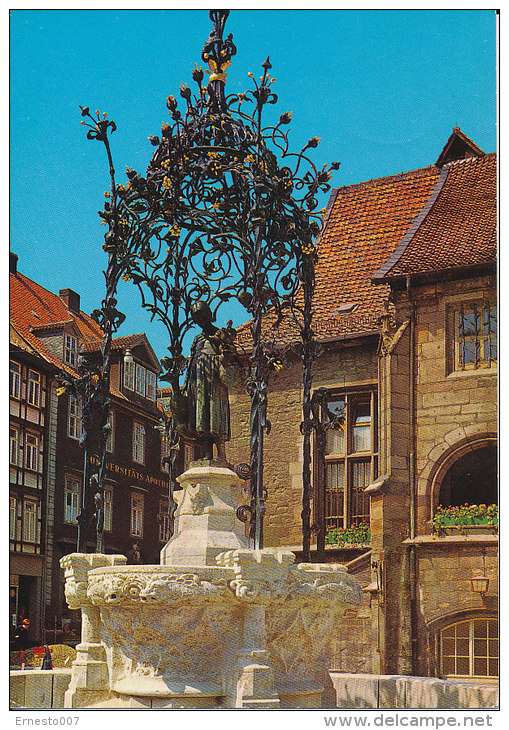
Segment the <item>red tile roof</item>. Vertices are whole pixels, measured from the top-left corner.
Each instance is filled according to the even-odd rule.
[[[423,217],[418,226],[405,237],[396,251],[374,275],[374,281],[386,281],[392,278],[409,274],[427,273],[496,263],[497,220],[496,197],[497,174],[496,169],[496,155],[493,153],[450,163],[442,168],[442,179],[435,201]]]
[[[316,267],[316,283],[313,304],[313,327],[319,339],[339,339],[345,336],[378,331],[378,318],[382,311],[382,304],[388,293],[389,286],[374,286],[371,280],[372,275],[394,250],[431,195],[441,171],[432,165],[426,168],[343,187],[333,191],[329,204],[329,213],[324,230],[317,244],[318,260]],[[277,329],[277,341],[298,340],[298,329],[286,321]],[[248,344],[249,339],[248,324],[239,329],[239,342]]]
[[[138,344],[146,337],[142,332],[141,334],[136,334],[112,338],[111,346],[113,350],[120,349]],[[84,352],[93,352],[99,350],[102,344],[102,338],[99,340],[93,340],[84,343],[83,348]]]
[[[324,231],[318,244],[318,257],[314,303],[314,328],[318,335],[329,336],[371,331],[377,329],[377,320],[382,310],[382,304],[388,293],[384,287],[375,287],[371,281],[372,274],[394,250],[431,195],[440,173],[434,166],[389,177],[381,178],[341,188],[335,191],[335,199]],[[354,305],[351,312],[342,313],[340,306]]]
[[[77,313],[68,310],[61,298],[30,279],[19,272],[15,273],[10,272],[10,307],[11,341],[13,345],[27,349],[23,345],[23,341],[48,362],[71,375],[76,375],[76,371],[57,357],[36,334],[74,323],[79,330],[84,351],[92,351],[100,349],[103,334],[99,325],[88,315],[81,311]],[[144,344],[157,369],[161,367],[144,333],[113,338],[113,349],[138,344]],[[124,395],[112,387],[111,394],[123,400],[128,400]]]
[[[414,271],[438,270],[478,265],[496,260],[496,154],[486,154],[456,127],[434,166],[343,187],[332,192],[325,227],[317,246],[316,284],[313,305],[313,327],[319,339],[338,339],[379,330],[378,320],[389,293],[388,278]],[[299,339],[298,329],[289,322],[283,322],[272,335],[276,343]],[[238,329],[238,341],[249,346],[250,332],[248,323]],[[265,331],[269,336],[276,317],[271,312],[266,316]]]
[[[151,361],[157,372],[161,372],[161,367],[159,361],[152,348],[145,334],[143,333],[112,338],[111,347],[112,351],[127,348],[133,348],[138,345],[143,346],[150,361]],[[102,343],[102,339],[85,342],[82,347],[83,352],[97,352],[101,349]]]
[[[102,333],[98,324],[83,312],[76,314],[69,311],[60,297],[54,294],[22,274],[19,272],[10,274],[10,318],[21,332],[30,332],[32,328],[36,330],[49,325],[63,324],[72,320],[76,323],[84,340],[96,340],[102,338]]]
[[[102,334],[99,325],[83,312],[76,314],[70,312],[59,297],[19,272],[10,273],[10,322],[21,337],[45,359],[60,369],[73,373],[72,369],[64,363],[36,336],[37,332],[47,331],[55,327],[74,322],[78,328],[84,340],[97,340]]]

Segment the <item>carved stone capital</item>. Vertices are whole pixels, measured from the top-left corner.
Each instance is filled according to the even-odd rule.
[[[72,553],[61,558],[60,563],[61,567],[64,571],[65,585],[64,591],[69,608],[74,609],[80,608],[87,603],[88,574],[90,570],[101,567],[126,564],[126,557],[122,555],[113,555]]]

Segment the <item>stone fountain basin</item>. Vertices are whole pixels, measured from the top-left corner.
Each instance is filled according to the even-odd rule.
[[[125,696],[166,697],[183,696],[214,700],[228,694],[233,669],[240,656],[272,667],[276,689],[280,697],[321,693],[330,665],[330,642],[347,608],[360,603],[362,596],[360,587],[343,566],[307,564],[295,565],[293,553],[281,549],[223,551],[216,559],[217,565],[108,566],[93,569],[88,572],[87,600],[100,609],[100,640],[105,647],[111,691]]]

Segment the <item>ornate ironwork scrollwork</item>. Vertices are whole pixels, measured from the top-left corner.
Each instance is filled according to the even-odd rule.
[[[163,124],[160,135],[148,137],[155,150],[144,176],[128,167],[126,184],[115,184],[112,172],[112,192],[100,216],[108,226],[104,244],[114,264],[106,278],[116,285],[119,276],[139,287],[143,307],[168,328],[169,355],[162,363],[176,403],[181,393],[180,378],[186,367],[185,338],[194,325],[191,312],[198,299],[208,305],[214,318],[231,298],[241,302],[251,317],[252,350],[249,359],[249,380],[251,396],[250,484],[255,548],[263,547],[264,488],[263,483],[263,441],[271,426],[267,416],[267,384],[270,373],[282,366],[280,356],[265,347],[264,317],[271,311],[276,325],[286,318],[296,321],[304,343],[302,359],[305,372],[305,409],[309,406],[313,337],[311,323],[311,298],[314,285],[315,237],[322,230],[322,211],[316,211],[318,193],[329,191],[331,174],[339,163],[317,169],[308,154],[321,140],[312,136],[299,152],[290,152],[287,127],[291,123],[292,112],[283,112],[275,125],[262,125],[264,106],[277,103],[269,58],[262,65],[262,74],[248,91],[225,95],[226,72],[236,51],[231,34],[223,38],[228,11],[209,11],[213,26],[202,53],[209,78],[206,84],[203,69],[196,66],[192,73],[196,92],[183,83],[179,89],[180,102],[171,94],[166,101],[170,121]],[[90,121],[88,137],[105,143],[113,173],[107,135],[115,129],[114,123],[90,115],[88,107],[81,112]],[[118,320],[112,299],[102,305],[110,330]]]

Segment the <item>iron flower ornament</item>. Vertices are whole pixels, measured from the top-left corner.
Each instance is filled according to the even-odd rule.
[[[230,299],[238,300],[249,313],[252,345],[247,385],[251,398],[250,489],[251,536],[256,547],[262,547],[265,494],[263,484],[263,437],[270,427],[267,417],[267,383],[270,372],[281,367],[281,355],[267,350],[263,318],[270,319],[275,327],[286,317],[295,322],[302,339],[301,357],[305,373],[305,401],[310,399],[310,368],[315,353],[311,325],[311,299],[314,286],[315,237],[321,232],[322,214],[316,211],[319,194],[329,191],[331,174],[339,163],[318,170],[308,155],[321,141],[313,136],[299,152],[290,151],[288,133],[293,113],[284,111],[274,125],[264,125],[265,108],[277,102],[269,57],[263,64],[258,82],[250,72],[251,88],[241,93],[226,94],[227,71],[237,51],[231,34],[222,38],[229,11],[213,10],[209,13],[213,28],[200,55],[206,70],[196,65],[192,73],[193,89],[182,83],[178,95],[166,98],[169,120],[163,124],[159,134],[148,137],[155,150],[144,175],[128,167],[125,184],[116,184],[108,137],[116,129],[114,122],[81,107],[89,129],[86,137],[105,143],[110,164],[111,192],[100,215],[107,228],[104,247],[110,256],[106,287],[112,292],[97,315],[103,327],[114,329],[119,322],[114,294],[119,278],[133,283],[140,289],[142,306],[166,325],[169,334],[168,357],[163,358],[164,376],[175,394],[180,394],[182,374],[185,370],[184,339],[194,325],[191,315],[193,304],[202,300],[216,317]],[[310,499],[309,475],[304,485],[304,503]],[[167,430],[175,430],[170,413]]]

